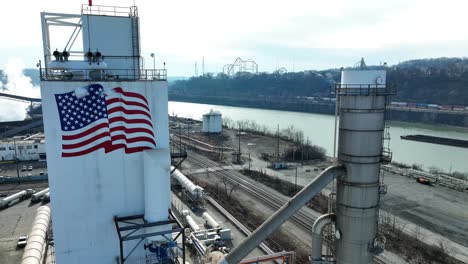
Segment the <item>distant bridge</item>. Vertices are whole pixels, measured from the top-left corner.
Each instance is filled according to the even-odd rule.
[[[34,128],[43,126],[43,122],[42,118],[40,119],[27,124],[2,133],[0,133],[0,138],[3,138],[10,137],[22,132],[27,131]],[[34,103],[41,103],[41,98],[34,98],[16,95],[11,94],[3,93],[0,92],[0,98],[17,101],[22,102],[30,103],[31,105]]]
[[[6,131],[2,133],[0,133],[0,139],[2,138],[6,138],[17,135],[17,134],[30,130],[34,128],[41,127],[43,126],[43,122],[42,118],[29,123],[28,123],[25,125]]]
[[[34,98],[22,96],[10,94],[4,93],[0,93],[0,98],[4,98],[6,99],[18,101],[22,102],[35,103],[39,103],[41,102],[41,98]]]

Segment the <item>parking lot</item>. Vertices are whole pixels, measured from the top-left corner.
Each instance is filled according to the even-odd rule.
[[[23,161],[16,164],[12,163],[6,164],[0,164],[0,176],[9,177],[18,177],[18,173],[20,177],[25,176],[31,176],[43,174],[46,174],[47,172],[46,162],[30,161]]]

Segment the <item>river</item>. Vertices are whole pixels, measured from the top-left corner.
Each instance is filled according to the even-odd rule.
[[[277,128],[277,124],[282,129],[293,126],[303,131],[305,136],[314,144],[318,145],[326,149],[328,155],[333,156],[333,140],[335,120],[334,116],[330,115],[284,111],[214,105],[178,102],[169,101],[169,114],[198,120],[202,120],[202,115],[212,109],[222,112],[223,118],[227,117],[234,121],[241,120],[252,120],[261,125],[265,125],[274,132]],[[393,161],[409,164],[420,164],[426,169],[432,166],[448,171],[452,171],[468,172],[468,149],[413,141],[403,140],[399,139],[401,135],[416,134],[420,134],[453,138],[468,140],[468,128],[463,128],[429,125],[414,123],[398,122],[389,122],[390,126],[390,148],[393,153]]]

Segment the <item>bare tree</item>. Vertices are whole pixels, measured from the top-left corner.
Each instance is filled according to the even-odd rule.
[[[228,200],[231,200],[232,194],[235,189],[239,187],[240,184],[238,183],[232,184],[231,185],[227,179],[226,175],[223,174],[221,177],[222,182],[224,187],[224,191],[226,196]]]

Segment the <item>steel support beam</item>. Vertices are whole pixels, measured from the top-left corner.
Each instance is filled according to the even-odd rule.
[[[285,204],[269,218],[237,247],[220,261],[219,264],[237,264],[262,242],[281,226],[285,222],[299,210],[303,206],[308,202],[330,183],[334,179],[345,175],[345,168],[340,165],[335,165],[328,168],[324,171]]]

